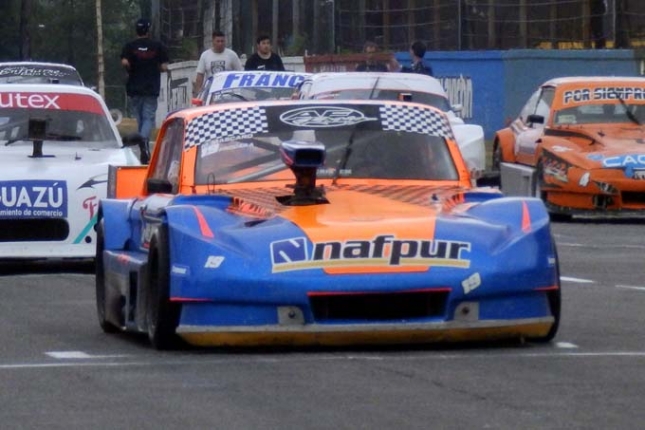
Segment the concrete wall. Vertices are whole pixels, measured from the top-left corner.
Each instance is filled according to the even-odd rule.
[[[426,53],[423,61],[433,68],[434,76],[441,80],[448,93],[452,103],[472,103],[472,115],[466,111],[463,116],[466,122],[483,125],[487,139],[492,139],[496,131],[505,127],[509,120],[514,119],[531,94],[537,89],[540,84],[551,78],[565,76],[642,76],[645,72],[645,61],[641,53],[631,50],[511,50],[505,51],[431,52]],[[402,64],[410,62],[409,53],[396,53],[397,58]]]

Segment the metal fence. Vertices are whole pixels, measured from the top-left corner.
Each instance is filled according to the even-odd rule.
[[[363,40],[373,40],[388,50],[407,50],[412,40],[423,40],[431,49],[444,51],[465,50],[531,48],[576,49],[595,48],[626,48],[642,46],[645,39],[645,1],[640,0],[418,0],[336,0],[337,17],[336,21],[337,45],[340,49],[359,51]]]
[[[197,2],[193,0],[156,0],[159,4],[159,15],[162,40],[167,43],[178,60],[196,59],[201,51],[210,45],[210,33],[214,27],[225,30],[234,49],[241,54],[252,52],[254,38],[259,32],[278,36],[273,45],[292,55],[360,52],[365,40],[375,40],[384,50],[407,50],[413,40],[424,40],[430,49],[444,51],[465,50],[531,48],[563,49],[608,48],[633,48],[645,45],[645,0],[271,0],[214,0]]]

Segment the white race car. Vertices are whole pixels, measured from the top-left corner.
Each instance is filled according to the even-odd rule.
[[[485,149],[484,130],[480,125],[467,124],[455,113],[462,109],[459,105],[451,106],[447,94],[440,82],[434,78],[426,75],[410,73],[368,72],[328,72],[309,75],[299,87],[297,97],[301,99],[366,99],[411,101],[436,107],[445,112],[448,118],[457,142],[464,158],[474,177],[481,176],[485,169]]]
[[[139,159],[131,149],[123,146],[118,131],[102,98],[95,92],[82,86],[58,84],[0,84],[0,164],[2,172],[0,179],[0,259],[27,258],[90,258],[95,256],[96,238],[95,227],[99,199],[106,197],[109,165],[140,165]]]
[[[218,103],[247,101],[270,100],[291,99],[296,89],[310,74],[302,72],[284,71],[227,71],[218,73],[206,80],[203,87],[197,97],[191,101],[194,106],[208,105]]]

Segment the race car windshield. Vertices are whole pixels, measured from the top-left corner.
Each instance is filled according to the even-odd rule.
[[[314,96],[314,99],[357,100],[401,100],[404,94],[406,101],[410,101],[435,107],[445,112],[451,110],[449,100],[445,97],[438,94],[404,90],[380,89],[373,89],[362,89],[342,90],[323,93]]]
[[[326,150],[326,161],[324,166],[318,169],[317,176],[320,180],[334,178],[344,157],[347,142],[353,132],[349,130],[302,130],[275,133],[259,134],[224,142],[213,142],[201,145],[199,150],[195,176],[197,184],[221,184],[252,181],[283,180],[290,177],[290,172],[284,173],[287,169],[281,160],[279,151],[280,143],[285,140],[300,140],[324,143]],[[411,132],[372,130],[358,130],[354,133],[351,153],[346,158],[346,163],[338,174],[339,179],[348,178],[400,179],[419,180],[458,180],[458,174],[445,140],[441,137]]]
[[[242,88],[228,89],[215,92],[210,95],[209,104],[213,104],[233,102],[246,101],[275,100],[290,99],[295,89],[282,87],[270,88],[265,87],[251,88],[246,88]]]
[[[29,138],[29,119],[44,119],[47,123],[45,142],[54,140],[59,146],[82,147],[93,149],[115,148],[120,146],[107,118],[103,115],[90,112],[63,110],[41,109],[0,109],[0,146],[7,146],[31,145]]]
[[[633,124],[637,123],[641,124],[645,123],[645,104],[623,103],[599,104],[587,104],[560,110],[555,113],[554,125],[596,124],[619,123],[626,123]]]

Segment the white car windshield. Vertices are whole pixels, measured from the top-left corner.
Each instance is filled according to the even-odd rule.
[[[294,92],[294,88],[286,87],[274,87],[276,88],[259,87],[255,88],[251,87],[246,87],[244,88],[232,88],[214,92],[210,96],[208,104],[213,104],[246,101],[273,100],[291,99]]]
[[[33,123],[39,121],[45,125],[44,133],[41,137],[43,141],[54,141],[64,146],[99,149],[119,147],[120,145],[106,116],[92,112],[65,110],[41,109],[0,109],[0,145],[7,146],[30,145],[33,140]],[[32,123],[32,131],[30,136],[30,119]]]
[[[586,104],[570,108],[562,109],[556,112],[554,121],[556,125],[593,124],[620,123],[630,123],[645,124],[645,105],[641,104],[635,104],[628,102],[624,102],[624,104],[617,103],[607,104]]]
[[[445,112],[450,111],[451,109],[449,101],[446,97],[438,94],[415,91],[388,89],[380,89],[353,89],[333,91],[317,94],[312,97],[316,99],[355,100],[393,100],[410,101],[435,107]]]

